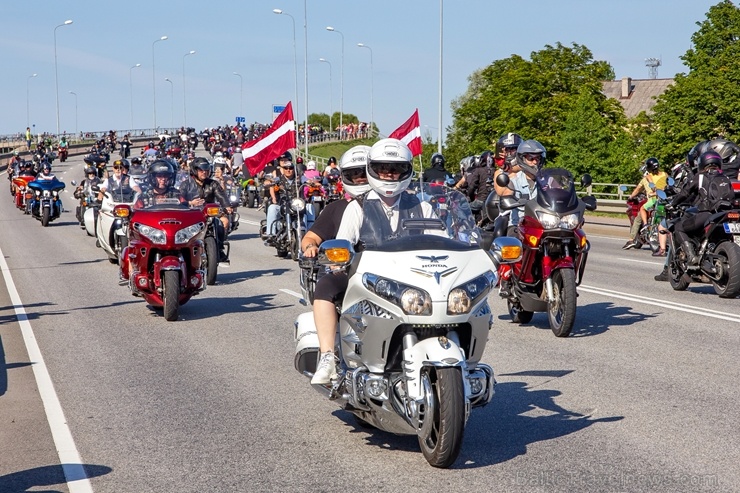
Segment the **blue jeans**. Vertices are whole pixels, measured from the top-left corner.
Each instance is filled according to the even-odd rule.
[[[266,234],[273,236],[277,234],[277,223],[280,218],[280,205],[272,204],[268,206],[266,218]],[[308,206],[303,218],[303,226],[304,232],[307,227],[307,222],[313,223],[314,216],[313,211],[313,205]]]

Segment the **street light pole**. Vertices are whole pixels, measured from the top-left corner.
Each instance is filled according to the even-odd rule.
[[[291,15],[284,11],[280,9],[273,9],[274,14],[280,14],[285,15],[291,18],[293,29],[293,43],[294,65],[294,78],[295,82],[294,99],[294,106],[297,106],[297,89],[298,85],[297,68],[297,63],[296,40],[296,33],[295,18]]]
[[[232,74],[239,77],[240,79],[240,107],[239,116],[243,116],[243,79],[242,75],[236,72],[232,72]]]
[[[305,116],[304,133],[305,149],[306,159],[309,155],[308,150],[309,152],[308,109],[308,51],[307,28],[307,0],[304,0],[304,101],[304,112]],[[300,236],[298,240],[300,243]]]
[[[156,40],[152,43],[152,64],[153,86],[153,107],[154,129],[155,134],[157,130],[156,105],[156,87],[155,70],[155,66],[154,47],[157,42],[167,40],[168,36],[165,35]]]
[[[373,99],[374,87],[374,81],[373,58],[373,52],[371,47],[367,45],[362,43],[358,43],[357,47],[366,48],[370,50],[370,60],[371,82],[371,98],[370,102],[371,106],[371,118],[369,132],[371,134],[373,133],[374,115]]]
[[[131,67],[130,68],[130,101],[131,123],[131,129],[132,131],[134,127],[133,106],[133,93],[132,74],[132,70],[141,66],[141,65],[142,64],[138,63]]]
[[[332,124],[333,107],[332,102],[332,67],[331,62],[323,58],[319,58],[319,62],[327,63],[329,66],[329,75],[330,83],[329,87],[330,87],[329,93],[330,95],[329,99],[330,105],[329,122],[330,128],[330,132],[334,131]]]
[[[170,131],[175,128],[174,127],[174,85],[170,78],[165,78],[164,80],[170,83],[171,87],[171,126]]]
[[[442,154],[442,109],[443,101],[442,97],[443,77],[443,0],[440,0],[440,25],[439,48],[439,93],[438,116],[438,153]]]
[[[54,36],[54,52],[55,74],[55,82],[56,104],[56,135],[58,139],[60,129],[59,120],[59,109],[58,86],[58,79],[57,56],[56,30],[60,27],[72,24],[74,22],[71,20],[67,20],[62,24],[58,25],[55,27],[53,32]]]
[[[37,73],[35,73],[27,77],[27,127],[30,128],[30,95],[29,97],[30,93],[29,85],[30,79],[37,77]]]
[[[75,96],[75,136],[77,135],[78,129],[78,106],[77,101],[78,103],[77,94],[74,92],[69,90],[69,94],[71,94]]]
[[[187,128],[186,105],[185,79],[185,57],[195,54],[196,52],[195,50],[191,50],[183,56],[182,72],[183,96],[183,127]]]
[[[342,38],[341,56],[340,77],[340,139],[341,137],[341,132],[343,124],[343,84],[344,62],[344,38],[343,33],[335,29],[331,26],[327,26],[326,30],[340,34]]]

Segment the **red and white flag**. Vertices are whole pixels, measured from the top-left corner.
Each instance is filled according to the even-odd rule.
[[[418,109],[416,109],[413,115],[403,124],[388,136],[400,140],[409,147],[413,156],[422,155],[422,143],[418,113]]]
[[[285,108],[275,120],[271,128],[267,131],[258,139],[243,144],[241,152],[243,156],[245,165],[249,171],[251,176],[253,176],[263,170],[270,161],[278,157],[286,151],[296,147],[295,124],[293,118],[292,105],[289,101]]]

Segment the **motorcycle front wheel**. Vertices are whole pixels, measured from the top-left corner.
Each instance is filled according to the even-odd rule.
[[[422,453],[430,465],[434,467],[445,468],[451,466],[458,457],[462,445],[465,423],[465,404],[463,380],[459,368],[436,368],[432,373],[422,373],[422,377],[430,380],[433,403],[431,415],[422,416],[424,420],[432,420],[425,436],[419,435],[418,439]]]
[[[174,321],[178,319],[179,303],[179,295],[180,287],[179,272],[174,270],[166,270],[163,274],[163,314],[166,321]]]
[[[722,298],[733,298],[740,294],[740,246],[734,243],[728,241],[720,244],[715,252],[719,259],[715,264],[715,268],[719,271],[721,269],[722,275],[719,281],[712,282],[715,292]]]
[[[219,253],[216,241],[214,237],[209,236],[205,238],[205,247],[207,260],[206,281],[206,285],[214,285],[216,282],[219,258]]]
[[[50,221],[50,208],[48,207],[44,207],[42,211],[41,222],[41,223],[43,227],[47,227]]]
[[[567,337],[571,332],[575,320],[576,308],[576,291],[575,274],[572,269],[559,269],[554,271],[552,275],[553,295],[554,301],[548,302],[548,317],[551,329],[556,337]]]
[[[669,251],[668,266],[669,281],[672,288],[677,291],[682,291],[687,289],[692,279],[685,273],[678,260],[679,255],[676,252],[677,248],[675,243]],[[682,247],[678,247],[680,252],[683,252]]]

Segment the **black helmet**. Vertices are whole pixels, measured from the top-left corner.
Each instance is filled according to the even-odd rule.
[[[720,138],[719,139],[715,139],[709,142],[708,148],[718,153],[722,159],[723,163],[727,164],[735,161],[740,153],[740,148],[734,143],[726,139]]]
[[[289,151],[285,151],[278,159],[278,162],[282,160],[288,160],[292,162],[293,159],[291,154]]]
[[[496,143],[495,148],[494,162],[498,166],[508,170],[511,166],[516,156],[516,151],[522,140],[521,136],[515,133],[507,133],[499,138]]]
[[[131,164],[134,165],[142,164],[141,163],[141,158],[139,157],[133,157],[131,160]]]
[[[523,140],[521,136],[515,133],[507,133],[499,138],[496,143],[497,150],[505,148],[517,148],[521,144]]]
[[[659,171],[660,166],[659,163],[658,159],[654,157],[650,157],[645,161],[645,165],[646,171],[652,174],[654,174]]]
[[[442,170],[445,166],[445,159],[443,155],[439,153],[434,153],[431,157],[431,167],[436,168],[442,168]]]
[[[481,167],[487,167],[489,168],[493,166],[494,162],[494,154],[489,149],[480,154],[479,161]]]
[[[701,141],[692,148],[687,155],[687,163],[694,169],[698,164],[698,160],[700,155],[705,152],[709,150],[709,145],[710,141]]]
[[[190,173],[193,175],[197,175],[197,171],[199,170],[208,171],[209,177],[212,170],[210,162],[206,158],[202,157],[198,157],[190,162]]]
[[[95,168],[89,166],[87,167],[86,167],[84,171],[85,175],[93,174],[97,175],[97,172]]]
[[[158,189],[156,177],[158,176],[165,175],[168,177],[165,189],[174,186],[175,177],[176,173],[174,168],[170,162],[164,159],[160,159],[155,161],[151,164],[147,173],[148,177],[147,178],[150,186],[154,189]]]
[[[333,156],[331,156],[328,160],[328,165],[335,164],[337,164],[337,161],[335,157]]]
[[[546,150],[542,144],[535,140],[523,141],[517,148],[516,161],[522,170],[531,175],[536,175],[539,170],[543,167],[546,160]],[[534,164],[530,164],[531,161],[525,159],[525,156],[535,154],[541,155],[538,162]]]
[[[720,168],[722,164],[722,158],[718,152],[712,151],[708,151],[701,154],[698,161],[698,171],[701,172],[709,168]]]

